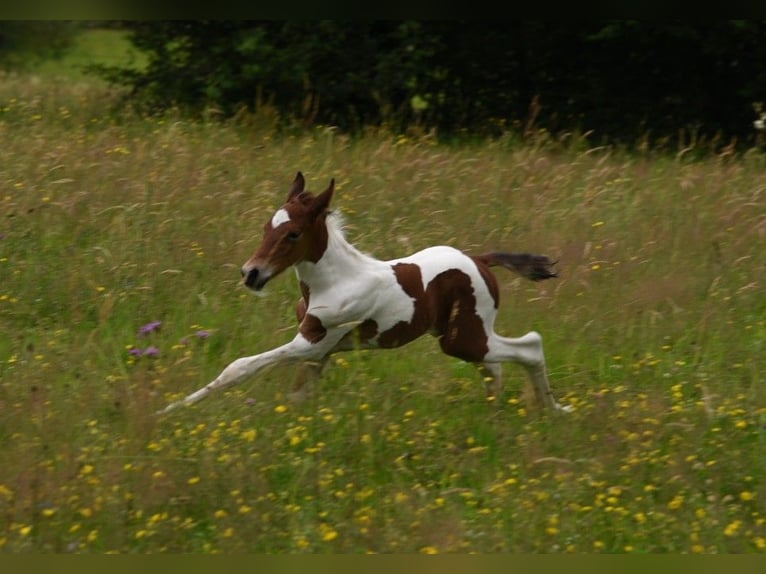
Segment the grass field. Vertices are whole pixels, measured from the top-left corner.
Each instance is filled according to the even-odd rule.
[[[682,154],[633,154],[540,138],[522,145],[511,138],[448,148],[428,138],[372,133],[354,140],[325,127],[297,135],[278,135],[268,112],[226,123],[191,122],[173,115],[151,119],[107,112],[115,95],[101,85],[24,76],[0,83],[0,391],[0,548],[6,552],[425,552],[763,553],[766,549],[766,442],[764,247],[766,231],[766,157],[759,151],[692,161]],[[287,400],[295,370],[283,368],[161,419],[151,413],[210,381],[233,359],[274,347],[292,338],[298,288],[291,272],[270,283],[266,298],[253,297],[240,286],[239,267],[258,245],[263,223],[282,202],[298,169],[316,192],[336,177],[335,207],[345,214],[350,241],[379,258],[393,258],[433,244],[449,244],[474,252],[496,249],[540,252],[559,259],[560,278],[535,285],[499,270],[502,293],[497,332],[514,337],[534,328],[544,336],[552,386],[561,402],[575,407],[569,416],[540,412],[527,400],[523,370],[508,366],[502,404],[488,404],[474,367],[442,355],[431,338],[398,350],[338,354],[311,398],[297,405]]]

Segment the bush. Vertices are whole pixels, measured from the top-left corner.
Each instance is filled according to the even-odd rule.
[[[0,69],[11,70],[21,70],[33,66],[42,60],[61,57],[72,45],[74,40],[83,27],[84,23],[76,22],[48,21],[0,21]]]
[[[717,136],[724,146],[730,137],[752,138],[753,104],[766,99],[766,75],[762,70],[766,45],[761,41],[766,25],[757,21],[723,21],[705,25],[644,23],[631,21],[595,21],[579,23],[414,21],[351,22],[197,21],[146,21],[131,24],[134,45],[148,54],[149,65],[141,71],[102,67],[100,74],[131,88],[133,97],[151,110],[177,106],[197,112],[213,108],[228,116],[268,101],[287,119],[334,125],[346,131],[383,123],[398,131],[414,124],[446,134],[502,132],[512,128],[523,134],[542,129],[556,133],[569,130],[595,131],[595,137],[634,143],[651,129],[651,136],[685,139]]]

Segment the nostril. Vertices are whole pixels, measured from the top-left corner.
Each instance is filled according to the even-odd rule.
[[[243,274],[245,285],[248,287],[252,287],[255,283],[258,277],[259,273],[257,268],[253,268],[252,270],[246,271],[243,270]]]

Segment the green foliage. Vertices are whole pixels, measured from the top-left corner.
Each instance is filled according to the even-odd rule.
[[[281,135],[266,117],[241,115],[229,121],[192,121],[174,112],[148,119],[134,114],[107,115],[102,89],[16,76],[0,84],[0,134],[4,159],[0,175],[0,550],[7,553],[304,552],[444,552],[763,553],[766,548],[766,335],[763,256],[765,157],[758,149],[692,161],[689,153],[625,153],[591,144],[585,136],[560,142],[543,133],[522,144],[504,137],[466,146],[443,146],[430,137],[399,136],[380,129],[355,139],[328,127]],[[536,284],[501,273],[500,334],[517,335],[536,328],[544,337],[554,393],[575,411],[566,417],[537,411],[525,395],[522,370],[506,366],[506,395],[488,405],[475,369],[442,354],[434,340],[426,337],[398,350],[336,355],[311,397],[301,404],[288,399],[296,369],[278,369],[164,418],[153,412],[213,379],[230,360],[274,347],[292,337],[298,288],[290,272],[272,281],[265,299],[244,292],[238,270],[256,247],[264,220],[280,205],[298,168],[315,191],[336,177],[335,207],[346,215],[349,238],[363,250],[386,259],[430,245],[452,244],[473,252],[495,249],[540,251],[560,259],[558,280]]]
[[[350,131],[383,124],[400,132],[416,123],[424,130],[436,129],[444,137],[468,133],[497,134],[510,129],[527,136],[540,127],[556,133],[571,131],[592,132],[597,140],[620,141],[634,146],[648,131],[653,139],[719,138],[724,146],[734,137],[752,143],[753,104],[763,100],[766,80],[761,64],[766,57],[763,21],[722,21],[705,24],[690,24],[629,21],[551,22],[365,21],[146,21],[131,23],[134,46],[146,52],[150,64],[142,71],[117,67],[102,67],[102,75],[131,88],[135,99],[154,110],[177,106],[231,116],[244,107],[251,110],[267,103],[276,107],[285,122],[332,125]]]
[[[72,45],[76,38],[83,28],[82,24],[75,22],[47,21],[22,21],[0,20],[0,70],[17,69],[26,69],[36,65],[43,60],[60,58]]]
[[[334,22],[187,22],[146,22],[133,25],[132,42],[149,55],[148,66],[143,71],[127,70],[117,67],[101,67],[102,75],[115,82],[130,86],[138,100],[151,109],[165,109],[170,106],[201,110],[215,108],[215,112],[230,116],[244,106],[252,110],[261,105],[272,103],[287,117],[308,123],[329,122],[350,129],[381,122],[385,108],[395,110],[387,116],[404,120],[409,117],[409,100],[403,84],[414,81],[411,70],[423,52],[396,40],[412,26],[389,23],[357,23],[353,26]],[[412,52],[414,56],[403,58],[405,52]]]

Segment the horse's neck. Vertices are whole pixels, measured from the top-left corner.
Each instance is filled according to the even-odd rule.
[[[323,290],[329,290],[345,280],[353,280],[371,269],[383,263],[361,252],[346,240],[341,231],[337,229],[328,229],[328,238],[327,247],[324,253],[316,263],[308,262],[300,262],[295,267],[299,280],[308,285],[311,293],[317,293]]]

